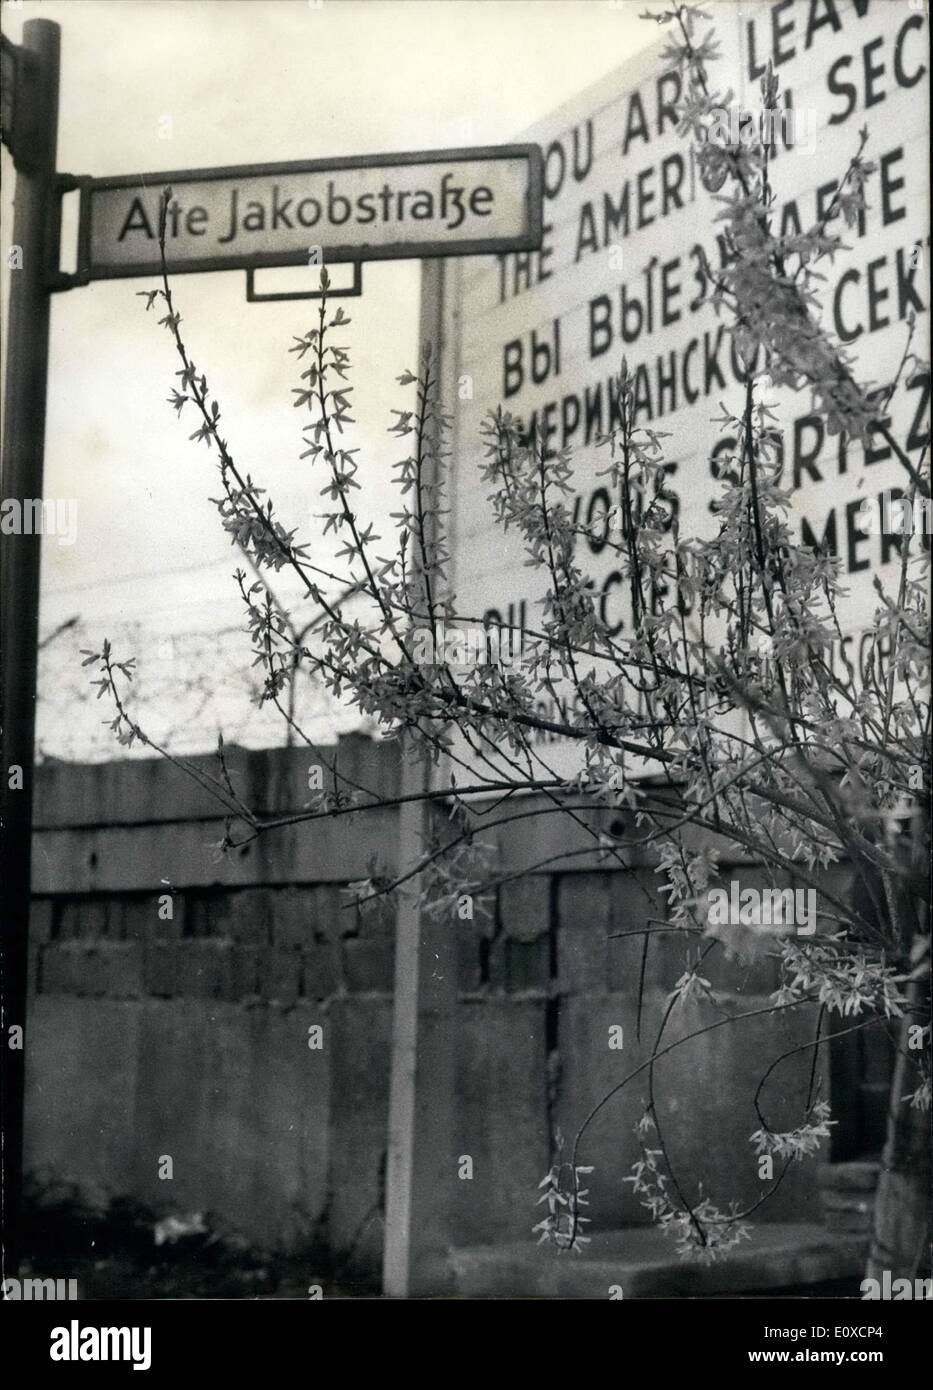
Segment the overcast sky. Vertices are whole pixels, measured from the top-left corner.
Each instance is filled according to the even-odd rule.
[[[436,0],[63,0],[3,2],[3,30],[15,43],[28,17],[55,19],[62,27],[62,76],[58,168],[92,176],[505,142],[658,37],[656,26],[637,19],[645,0]],[[54,299],[44,495],[78,501],[78,541],[70,547],[47,537],[43,550],[43,633],[75,613],[100,637],[139,616],[155,636],[185,630],[208,631],[241,621],[230,574],[235,564],[207,496],[218,493],[211,457],[165,404],[176,364],[169,336],[136,296],[145,280],[116,280],[61,293]],[[243,272],[181,276],[174,287],[191,351],[222,401],[233,456],[272,492],[283,519],[313,536],[318,487],[300,462],[300,421],[290,405],[296,370],[288,343],[310,324],[308,304],[247,305]],[[366,265],[364,297],[349,302],[363,479],[377,507],[386,503],[386,434],[394,377],[415,362],[420,270],[414,261]],[[10,239],[13,169],[3,149],[3,234]]]

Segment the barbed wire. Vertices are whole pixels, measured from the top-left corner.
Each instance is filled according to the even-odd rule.
[[[145,746],[120,747],[108,726],[113,714],[106,702],[98,702],[80,652],[99,649],[103,637],[109,637],[119,658],[137,657],[130,699],[137,720],[152,739],[173,753],[188,755],[213,751],[221,731],[226,742],[254,748],[283,746],[294,740],[280,714],[272,707],[258,703],[263,681],[261,668],[252,666],[253,656],[244,627],[237,625],[172,634],[153,630],[148,616],[125,620],[89,620],[77,614],[53,626],[40,638],[37,716],[37,759],[89,762],[152,755]],[[340,707],[322,686],[299,667],[295,686],[294,719],[310,738],[325,744],[361,725],[358,712]]]

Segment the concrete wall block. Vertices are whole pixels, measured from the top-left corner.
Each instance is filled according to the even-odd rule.
[[[342,987],[339,949],[334,942],[320,942],[305,948],[301,953],[303,966],[303,984],[302,991],[305,998],[312,999],[326,999],[339,992]]]
[[[549,982],[550,968],[550,943],[546,936],[533,941],[519,941],[506,939],[504,943],[505,986],[506,992],[513,993],[528,990],[546,990]]]
[[[394,904],[389,898],[382,898],[369,904],[363,909],[350,905],[343,910],[341,916],[349,924],[356,922],[356,934],[363,938],[384,939],[394,936],[396,909]],[[343,894],[342,899],[344,904],[348,904],[348,898]]]
[[[160,757],[78,765],[50,762],[37,768],[35,823],[36,827],[92,826],[203,818],[217,814],[217,799],[184,773]],[[241,785],[240,776],[247,766],[248,752],[228,744],[226,755],[235,785]],[[211,754],[192,758],[191,762],[211,775],[217,774],[217,758]]]
[[[137,1142],[138,1101],[146,1098],[137,1085],[138,1023],[143,1004],[134,1001],[90,1000],[39,993],[27,1020],[25,1159],[26,1171],[51,1174],[64,1181],[75,1182],[87,1196],[138,1193],[133,1177]],[[165,1062],[161,1057],[151,1063],[156,1069]]]
[[[683,971],[687,952],[694,949],[698,938],[695,934],[660,930],[659,925],[667,920],[666,899],[659,894],[659,875],[645,869],[610,874],[610,936],[608,947],[609,989],[637,999],[642,970],[645,936],[640,932],[647,927],[649,932],[647,957],[644,962],[645,989],[670,990]]]
[[[395,871],[397,814],[393,807],[366,813],[349,831],[346,821],[290,824],[249,843],[218,861],[212,848],[224,838],[224,819],[205,821],[165,821],[154,834],[151,828],[122,824],[93,828],[58,828],[37,831],[34,859],[34,889],[39,896],[55,893],[102,894],[120,892],[158,892],[167,878],[180,890],[248,887],[263,884],[346,882],[367,876],[374,856],[389,875]]]
[[[156,895],[151,907],[147,902],[148,911],[152,912],[153,920],[152,930],[157,937],[172,940],[177,940],[188,934],[187,917],[187,903],[185,894],[178,891],[171,891],[164,885],[165,893]],[[130,913],[126,920],[127,936],[134,935],[134,914]],[[167,894],[169,898],[169,903],[161,901]],[[146,924],[142,930],[150,930]]]
[[[321,768],[324,790],[332,790],[333,780],[328,768],[332,763],[336,750],[333,746],[316,749],[301,747],[257,750],[250,757],[253,807],[268,813],[296,812],[305,808],[310,797],[314,794],[309,782],[309,770],[313,765]]]
[[[144,983],[143,950],[137,942],[105,942],[95,952],[96,959],[95,964],[103,979],[103,992],[109,999],[141,998],[145,992]],[[101,992],[95,987],[91,992],[95,994]]]
[[[37,946],[48,944],[52,938],[53,916],[53,900],[49,898],[36,898],[31,901],[29,917],[29,935],[30,943]]]
[[[43,949],[42,967],[43,993],[70,993],[86,997],[139,998],[144,991],[142,953],[136,943],[67,941],[60,943],[53,943]]]
[[[230,921],[233,914],[232,902],[237,895],[235,891],[200,889],[192,889],[185,893],[186,909],[186,936],[201,938],[222,938],[231,936]]]
[[[230,940],[189,939],[174,943],[152,943],[147,953],[145,978],[147,993],[162,996],[224,999],[229,1002],[255,996],[259,993],[259,975],[263,954],[258,948],[243,946]]]
[[[263,947],[271,941],[275,890],[264,888],[246,888],[238,890],[220,892],[202,891],[188,896],[192,910],[188,916],[195,919],[189,926],[189,934],[229,939],[247,946]]]
[[[610,874],[578,873],[561,877],[558,886],[558,970],[559,986],[562,992],[605,992],[608,987],[608,935],[610,928]]]
[[[76,897],[62,903],[59,910],[57,937],[61,940],[98,940],[107,936],[110,905],[106,899],[99,897]]]
[[[338,736],[336,767],[342,775],[365,787],[375,795],[390,799],[398,795],[400,784],[401,752],[399,743],[380,742],[358,732]]]
[[[513,940],[500,931],[490,943],[487,956],[488,988],[495,994],[513,993],[529,990],[546,990],[551,984],[551,945],[549,937],[543,935],[532,941]]]
[[[338,884],[324,883],[305,888],[314,941],[338,941],[347,921],[353,915],[352,911],[341,912],[342,905],[346,900]]]
[[[144,942],[143,953],[143,982],[146,995],[164,998],[171,998],[182,992],[179,983],[180,954],[183,948],[181,943],[156,939]]]
[[[780,987],[780,939],[768,933],[736,925],[723,928],[723,946],[711,953],[704,965],[704,974],[714,987],[738,994],[769,993]],[[715,886],[724,888],[728,893],[733,880],[739,885],[739,892],[749,887],[762,891],[773,886],[780,889],[802,886],[789,875],[779,872],[772,878],[759,866],[723,865]],[[817,893],[817,906],[821,897]]]
[[[103,996],[107,993],[105,968],[98,947],[79,941],[72,940],[59,943],[53,943],[43,949],[42,971],[44,992],[52,994],[71,994],[89,996]]]
[[[506,955],[506,947],[507,939],[501,931],[488,942],[485,949],[487,984],[490,990],[497,993],[505,992],[508,975]],[[483,948],[481,945],[480,949],[482,961]]]
[[[316,765],[321,768],[324,791],[333,792],[335,784],[341,792],[354,791],[358,785],[377,798],[390,799],[398,794],[400,758],[398,745],[378,741],[358,732],[339,736],[337,745],[314,749],[306,748],[265,750],[254,755],[254,775],[258,804],[271,811],[304,809],[313,792],[309,785],[309,768]],[[261,792],[258,784],[260,780],[265,784]]]
[[[163,885],[163,894],[134,895],[114,900],[114,910],[119,912],[119,938],[125,940],[136,941],[141,943],[154,939],[179,939],[184,931],[185,904],[183,894],[173,893],[167,885]],[[165,896],[168,902],[160,901]]]
[[[220,997],[226,1001],[231,1002],[258,997],[259,993],[259,976],[262,953],[259,948],[232,943],[222,956],[224,966]]]
[[[508,936],[518,941],[530,942],[548,931],[550,918],[550,877],[546,875],[535,875],[503,884],[498,891],[498,920]]]
[[[848,1195],[870,1193],[877,1189],[881,1166],[880,1161],[864,1160],[847,1161],[823,1164],[818,1170],[818,1182],[822,1191]]]
[[[230,942],[188,938],[176,944],[176,991],[181,997],[220,998],[223,993],[227,976],[231,946]]]
[[[779,988],[781,971],[776,946],[770,946],[765,942],[756,942],[753,949],[743,949],[730,955],[721,947],[711,952],[704,961],[702,973],[710,982],[714,989],[721,990],[737,995],[755,995],[773,992]]]
[[[454,1238],[463,1243],[497,1243],[508,1240],[532,1241],[531,1228],[540,1217],[536,1213],[537,1185],[548,1168],[547,1095],[544,1001],[498,998],[466,1002],[459,1009],[457,1025],[457,1104],[449,1178]],[[458,1179],[456,1158],[466,1154],[473,1159],[473,1180]]]
[[[644,969],[644,989],[672,989],[675,982],[687,967],[687,959],[695,960],[697,942],[701,939],[696,934],[682,931],[662,931],[653,925],[645,947],[646,938],[643,934],[609,939],[609,987],[614,991],[619,991],[636,998]]]
[[[66,943],[54,943],[42,948],[41,979],[42,992],[48,994],[69,994],[74,992],[73,983],[73,969],[74,947]]]
[[[457,962],[458,986],[461,993],[472,992],[480,989],[482,985],[481,954],[481,936],[473,923],[465,922],[459,925],[457,936]]]
[[[217,798],[161,757],[75,766],[48,762],[37,769],[35,825],[41,827],[131,824],[141,821],[203,820],[217,814]],[[336,760],[338,772],[371,790],[376,796],[396,796],[400,762],[398,746],[370,739],[360,733],[340,737],[337,745],[320,749],[320,759],[308,748],[247,750],[228,743],[225,748],[225,760],[236,790],[252,808],[271,812],[300,811],[309,798],[307,764],[318,760],[325,764],[325,786],[333,782],[326,766]],[[219,771],[214,753],[189,759],[198,768],[215,778]]]
[[[378,927],[380,920],[379,907],[375,905],[367,911],[365,930],[363,923],[364,914],[353,896],[344,889],[337,889],[338,902],[335,914],[335,928],[338,940],[373,934],[372,925]]]
[[[301,948],[311,943],[314,934],[309,891],[296,885],[274,890],[272,897],[272,937],[274,944],[280,947]]]
[[[298,1001],[303,963],[301,952],[293,948],[271,947],[259,954],[259,987],[262,998],[281,1005],[292,1006]]]
[[[497,831],[501,867],[508,872],[521,872],[550,858],[571,853],[571,857],[564,861],[567,874],[582,870],[589,871],[599,867],[601,851],[597,843],[583,825],[601,829],[606,819],[606,808],[593,807],[577,812],[578,819],[585,824],[580,825],[555,809],[545,800],[530,797],[522,802],[522,809],[532,810],[539,806],[549,812],[501,825]]]
[[[221,1232],[238,1233],[263,1246],[281,1249],[306,1238],[325,1207],[327,1188],[331,1058],[328,1050],[308,1050],[308,1024],[323,1022],[318,1010],[298,1005],[294,1010],[250,1009],[218,1001],[210,1009],[193,999],[142,1005],[137,1055],[138,1075],[133,1123],[120,1126],[131,1135],[131,1157],[120,1176],[120,1190],[132,1189],[142,1200],[160,1204],[170,1200],[176,1211],[210,1210]],[[171,1154],[175,1173],[171,1183],[158,1181],[158,1157]]]
[[[349,992],[392,993],[394,980],[394,954],[391,941],[387,939],[347,939],[342,946],[344,977]]]
[[[656,1106],[666,1145],[678,1174],[687,1175],[693,1192],[699,1182],[717,1205],[725,1207],[732,1198],[744,1206],[758,1199],[767,1185],[760,1180],[749,1136],[761,1126],[752,1104],[756,1086],[772,1062],[789,1049],[812,1038],[816,1012],[803,1007],[797,1017],[776,1020],[764,1015],[687,1038],[722,1015],[710,1004],[673,1012],[665,1035],[667,1042],[681,1044],[657,1062],[654,1081]],[[580,1117],[625,1076],[647,1060],[666,1004],[666,992],[652,991],[646,996],[640,1044],[636,1035],[636,1002],[628,993],[570,998],[562,1003],[559,1034],[560,1084],[555,1118],[564,1133],[573,1133]],[[590,1179],[592,1210],[597,1229],[612,1225],[647,1224],[649,1216],[623,1181],[641,1152],[633,1130],[642,1113],[646,1093],[643,1073],[614,1095],[593,1122],[581,1146],[580,1162],[596,1166]],[[775,1071],[759,1102],[770,1125],[777,1130],[789,1129],[800,1123],[808,1085],[810,1057],[806,1050],[782,1063]],[[763,1220],[820,1221],[816,1163],[794,1164],[759,1216]],[[743,1001],[736,1012],[767,1004],[765,998]],[[621,1025],[623,1049],[609,1029]]]
[[[558,855],[573,851],[573,857],[567,860],[562,872],[589,872],[605,868],[605,856],[586,829],[557,812],[544,797],[523,797],[523,808],[529,811],[540,808],[548,813],[502,825],[487,835],[499,845],[501,865],[511,872],[526,869],[550,855]],[[634,818],[631,810],[596,806],[576,810],[576,816],[592,829],[618,839],[644,833],[633,825]],[[716,847],[724,857],[737,860],[746,858],[741,849],[721,836],[687,826],[684,833],[685,841],[693,848]],[[624,851],[625,862],[638,867],[652,867],[654,860],[651,846],[627,846]],[[659,798],[676,810],[679,804],[676,795],[661,793]],[[482,821],[478,816],[476,824],[482,829]]]
[[[287,825],[261,837],[251,845],[249,854],[234,861],[231,870],[243,882],[288,883],[342,883],[364,878],[369,874],[374,858],[388,875],[394,872],[397,853],[397,813],[394,807],[368,812],[351,823],[346,819]]]
[[[329,1237],[335,1251],[346,1251],[358,1234],[368,1216],[374,1235],[382,1231],[383,1214],[379,1207],[384,1181],[388,1110],[392,1001],[373,997],[348,996],[330,1003],[327,1014],[312,1020],[324,1023],[324,1052],[307,1052],[308,1059],[329,1059],[331,1071],[331,1093],[334,1099],[330,1115]],[[372,1251],[378,1262],[378,1248]]]

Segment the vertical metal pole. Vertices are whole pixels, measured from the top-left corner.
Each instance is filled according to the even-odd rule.
[[[28,534],[2,535],[0,627],[3,672],[1,796],[3,917],[0,988],[0,1075],[2,1079],[2,1277],[15,1277],[23,1251],[21,1215],[28,952],[28,926],[34,768],[34,745],[41,534]],[[22,254],[22,267],[10,269],[7,360],[3,426],[2,497],[20,502],[42,498],[50,310],[47,261],[56,157],[58,114],[60,29],[55,22],[36,18],[24,24],[22,48],[35,62],[35,82],[24,88],[16,82],[16,128],[28,131],[28,149],[15,151],[17,170],[12,243]],[[11,1048],[11,1027],[23,1028],[23,1046]]]
[[[422,917],[417,904],[418,879],[403,886],[397,911],[383,1287],[387,1296],[406,1297],[442,1293],[449,1242],[457,1157],[455,1137],[455,1084],[457,977],[456,923]],[[437,369],[443,384],[443,344],[442,325],[444,262],[440,259],[423,263],[420,326],[421,345],[431,341],[436,353]],[[427,813],[421,802],[405,802],[399,809],[399,873],[405,872],[424,852],[422,833]],[[407,743],[402,744],[402,794],[427,790],[427,773]]]
[[[408,1297],[411,1292],[411,1268],[415,1235],[412,1228],[413,1219],[416,1143],[415,1116],[419,1055],[419,1024],[422,954],[420,936],[421,919],[415,896],[420,887],[418,878],[410,879],[401,892],[396,917],[396,929],[386,1195],[386,1217],[383,1265],[383,1293],[393,1297]],[[403,874],[418,858],[425,812],[419,802],[406,802],[399,807],[398,872]],[[402,772],[401,785],[403,796],[421,790],[421,766],[411,757],[412,750],[406,739],[402,745]]]

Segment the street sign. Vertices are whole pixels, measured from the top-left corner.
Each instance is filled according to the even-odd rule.
[[[388,259],[491,254],[538,249],[542,236],[542,152],[536,144],[513,145],[144,174],[81,181],[79,272],[83,280],[148,276],[160,271],[159,204],[165,186],[173,189],[166,220],[166,260],[172,273]]]

